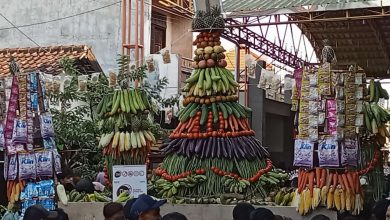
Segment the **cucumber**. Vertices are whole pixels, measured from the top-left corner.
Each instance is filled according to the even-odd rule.
[[[192,83],[197,82],[200,74],[200,69],[195,69],[193,73],[189,78],[184,81],[186,83]]]
[[[222,69],[222,71],[223,71],[227,74],[225,74],[227,78],[231,85],[235,86],[236,87],[240,86],[239,85],[234,79],[234,78],[230,71],[226,69]]]
[[[219,119],[218,114],[217,106],[216,103],[212,103],[213,118],[213,122],[216,123],[217,123]]]
[[[211,78],[213,81],[217,81],[221,79],[221,77],[219,76],[217,76],[215,68],[211,68],[210,71],[211,69]]]
[[[247,116],[247,112],[239,103],[233,102],[232,103],[232,104],[238,112],[240,114],[240,118],[246,118]]]
[[[230,104],[229,106],[226,102],[224,103],[222,103],[225,107],[226,108],[229,115],[233,114],[233,111],[231,107],[230,108]]]
[[[96,109],[96,113],[97,115],[101,115],[101,114],[103,107],[104,105],[105,107],[105,101],[106,103],[107,96],[104,96],[98,104]]]
[[[229,83],[230,84],[228,79],[227,78],[227,77],[223,71],[219,68],[216,69],[219,71],[219,72],[222,79],[222,81],[226,89],[229,87]]]
[[[130,90],[131,92],[131,96],[129,96],[133,99],[131,100],[133,104],[136,111],[140,109],[140,106],[138,105],[137,98],[135,92],[135,90]]]
[[[126,112],[125,96],[124,93],[126,92],[123,90],[118,93],[120,93],[119,98],[120,96],[120,108],[122,112]]]
[[[129,96],[129,92],[126,88],[126,90],[124,90],[124,100],[126,109],[126,113],[130,113],[130,109]]]
[[[134,114],[138,113],[137,112],[137,108],[136,110],[133,99],[133,94],[132,90],[130,90],[128,91],[129,95],[129,99],[130,111]]]
[[[197,111],[198,111],[198,105],[197,107],[193,109],[190,113],[189,117],[191,117],[191,118],[195,116]]]
[[[198,79],[197,85],[200,90],[201,88],[202,90],[203,86],[204,81],[203,83],[204,79],[205,69],[201,69],[203,70],[200,70],[200,75]]]
[[[211,88],[212,84],[211,78],[210,75],[210,69],[212,68],[206,68],[205,73],[205,80],[206,78],[205,83],[205,88],[203,89],[207,90]]]
[[[199,106],[198,105],[197,103],[191,103],[188,105],[188,109],[185,110],[179,118],[180,121],[182,122],[186,121],[189,117],[191,111]]]
[[[222,112],[223,114],[224,119],[227,119],[228,118],[228,114],[227,110],[224,105],[220,102],[219,101],[218,106]]]
[[[375,84],[375,90],[374,95],[375,93],[374,98],[374,102],[378,102],[380,97],[380,85],[379,81],[376,81]]]
[[[110,114],[111,112],[111,115],[117,112],[117,111],[119,107],[121,98],[120,97],[119,91],[117,89],[116,94],[115,96],[114,94],[115,99],[113,99],[113,103],[112,108]]]
[[[206,104],[203,104],[202,107],[201,117],[200,121],[200,125],[204,125],[207,121],[208,111],[207,111],[208,109]]]
[[[231,103],[230,102],[226,103],[228,106],[229,104],[232,109],[234,115],[237,119],[241,118],[242,115],[241,115],[239,110],[237,108],[235,104],[237,104],[233,102]]]

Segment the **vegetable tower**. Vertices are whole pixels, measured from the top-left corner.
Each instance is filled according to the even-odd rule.
[[[225,193],[243,194],[248,191],[264,193],[262,186],[266,183],[275,180],[271,175],[267,174],[273,167],[267,151],[254,136],[254,132],[250,127],[248,120],[250,109],[238,103],[237,93],[239,84],[235,81],[234,75],[225,68],[227,64],[224,54],[225,50],[221,45],[220,38],[221,32],[214,26],[206,31],[201,31],[193,43],[196,47],[193,65],[194,69],[190,77],[185,81],[183,107],[178,114],[180,123],[170,136],[169,141],[161,147],[166,156],[163,162],[156,170],[153,184],[148,190],[155,190],[158,197],[168,198],[176,195],[180,197],[197,197],[219,195]],[[192,25],[197,24],[203,19],[196,17]],[[216,14],[207,14],[208,18]]]

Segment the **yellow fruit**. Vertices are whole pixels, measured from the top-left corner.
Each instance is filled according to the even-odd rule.
[[[346,207],[346,204],[345,191],[341,189],[340,191],[339,189],[340,197],[340,202],[341,206],[340,207],[342,211],[344,211]]]
[[[352,209],[351,199],[351,195],[350,191],[347,191],[345,194],[345,207],[346,211],[351,211]]]
[[[311,198],[311,194],[309,189],[306,189],[303,194],[304,194],[304,214],[306,214],[310,211],[312,199]]]
[[[318,207],[319,203],[320,205],[321,197],[321,190],[319,188],[315,187],[313,190],[312,204],[312,208],[313,210]]]
[[[305,214],[304,212],[305,206],[304,191],[300,194],[299,198],[298,211],[300,215],[304,215]]]
[[[274,200],[277,205],[280,205],[282,201],[283,197],[281,191],[279,191],[276,195]]]
[[[329,191],[327,186],[324,186],[321,190],[321,204],[324,206],[326,206],[326,203],[328,191]]]
[[[334,207],[334,194],[333,190],[329,190],[327,197],[326,206],[329,210],[330,209]]]
[[[340,193],[340,189],[336,188],[334,192],[333,199],[334,197],[334,205],[337,210],[340,211],[341,209]]]
[[[296,207],[296,211],[299,211],[299,206],[301,194],[298,193],[298,189],[297,188],[294,194],[294,198],[292,199],[291,206]]]

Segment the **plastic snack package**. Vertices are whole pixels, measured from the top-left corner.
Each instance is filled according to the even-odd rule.
[[[336,77],[336,85],[340,86],[344,85],[344,75],[345,77],[344,73],[339,73],[341,74],[337,74]]]
[[[43,138],[43,141],[44,149],[49,149],[47,150],[55,149],[56,145],[55,144],[54,138],[52,137],[45,137],[47,138]]]
[[[345,121],[346,126],[355,126],[356,120],[357,115],[355,114],[348,114],[350,115],[346,115],[346,123]]]
[[[21,119],[15,119],[14,122],[13,131],[12,142],[15,143],[27,143],[27,125],[26,121],[25,121]]]
[[[19,179],[21,180],[32,179],[36,179],[36,163],[35,156],[34,154],[26,153],[25,154],[21,153],[22,154],[18,154],[19,170]]]
[[[309,113],[312,114],[317,114],[318,112],[319,106],[319,102],[317,101],[309,101]]]
[[[63,83],[64,89],[69,87],[70,86],[72,82],[73,76],[64,76],[64,80]]]
[[[54,130],[52,116],[48,115],[40,115],[40,116],[41,134],[43,138],[52,137],[54,137]]]
[[[298,127],[298,132],[301,137],[308,137],[308,133],[309,135],[308,131],[309,127],[308,124],[300,124]]]
[[[316,87],[317,85],[317,76],[313,74],[310,74],[309,77],[309,83],[310,87]]]
[[[61,156],[58,152],[57,149],[55,149],[53,150],[54,166],[54,170],[56,173],[57,174],[62,173],[61,166]]]
[[[300,104],[299,108],[300,112],[304,112],[305,113],[309,112],[309,102],[305,100],[300,99],[302,100],[300,100]]]
[[[311,87],[309,91],[309,100],[314,101],[320,100],[319,99],[318,89],[314,87]]]
[[[356,103],[357,99],[356,98],[356,94],[354,93],[346,93],[346,95],[345,102],[348,103]]]
[[[0,147],[1,151],[3,151],[5,144],[4,131],[4,127],[2,123],[0,123]]]
[[[355,90],[355,95],[356,99],[360,100],[363,99],[364,95],[363,87],[357,87],[356,92]]]
[[[56,94],[58,94],[60,92],[61,88],[61,77],[59,76],[53,76],[53,85],[52,83],[53,88],[52,92]]]
[[[354,126],[347,126],[349,127],[345,127],[344,130],[344,138],[348,139],[352,139],[356,138],[356,127]]]
[[[99,79],[100,73],[96,72],[97,73],[92,73],[91,76],[91,82],[95,84],[99,81]]]
[[[325,112],[320,112],[318,115],[318,125],[322,125],[321,126],[325,124],[325,120],[326,116]]]
[[[291,102],[292,107],[291,105],[291,111],[298,111],[298,105],[299,101],[296,99],[292,99]]]
[[[17,156],[15,153],[14,155],[8,156],[8,165],[7,169],[8,169],[6,177],[7,180],[16,180],[17,176],[18,168],[18,161]]]
[[[83,92],[87,91],[87,85],[88,75],[80,75],[82,76],[78,76],[78,90],[79,92]]]
[[[345,134],[345,128],[341,127],[337,127],[336,130],[336,134],[335,132],[336,138],[336,139],[340,141],[343,140],[344,140]]]
[[[12,84],[13,78],[12,76],[10,77],[8,77],[4,78],[4,85],[5,89],[11,89],[12,88]]]
[[[333,138],[327,138],[325,139],[320,141],[318,146],[318,150],[319,166],[322,167],[338,167],[340,163],[339,164],[338,144],[337,140]]]
[[[30,92],[36,92],[38,89],[38,82],[37,73],[30,73],[29,77],[30,79]]]
[[[358,85],[362,85],[363,83],[363,74],[359,73],[356,73],[355,76],[355,84]]]
[[[299,124],[308,124],[309,122],[309,115],[308,113],[300,112],[299,115],[299,121],[298,119]]]
[[[346,107],[345,111],[347,115],[353,114],[357,113],[356,112],[357,105],[354,103],[351,104],[351,103],[347,104],[346,103]]]
[[[331,95],[331,88],[330,83],[320,83],[318,89],[319,87],[319,91],[320,95],[327,96]]]
[[[308,123],[311,128],[316,128],[317,130],[318,126],[318,116],[316,115],[309,115],[309,118]]]
[[[357,101],[356,104],[356,112],[358,113],[362,113],[363,111],[363,101],[359,100],[361,101]]]
[[[333,99],[328,99],[326,103],[327,109],[327,111],[336,111],[336,101]]]
[[[336,109],[337,113],[345,113],[345,101],[341,100],[337,100]]]
[[[293,164],[294,166],[311,167],[313,166],[314,145],[315,144],[308,140],[298,139],[295,140],[294,151],[294,160]]]
[[[343,142],[342,143],[342,165],[345,166],[352,166],[356,167],[358,164],[358,144],[356,139],[347,139]]]
[[[355,126],[358,127],[362,127],[364,124],[364,114],[357,114],[356,117],[355,122]]]
[[[341,100],[345,98],[344,93],[344,87],[338,86],[335,88],[335,93],[336,93],[335,95],[336,99]]]
[[[337,126],[341,127],[345,126],[345,115],[343,114],[338,114],[337,117]]]
[[[114,87],[117,86],[117,76],[115,72],[110,71],[108,76],[109,80],[109,85],[110,87]]]
[[[309,140],[312,142],[317,142],[318,140],[318,128],[309,128],[308,133],[309,131]]]

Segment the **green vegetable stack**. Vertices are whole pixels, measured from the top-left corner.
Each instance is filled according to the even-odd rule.
[[[102,134],[99,143],[99,148],[102,148],[106,161],[107,173],[110,180],[112,174],[111,169],[113,165],[122,165],[145,164],[152,145],[156,143],[155,137],[151,131],[153,124],[150,114],[152,107],[146,91],[141,88],[132,89],[122,88],[104,96],[98,105],[96,111],[97,116],[100,118],[99,124]]]
[[[186,85],[183,90],[186,96],[183,102],[184,108],[179,111],[178,115],[180,122],[168,140],[161,148],[166,155],[162,164],[156,169],[155,174],[149,184],[149,192],[161,198],[181,198],[176,201],[187,202],[182,198],[203,198],[195,201],[218,201],[208,199],[211,197],[226,194],[244,195],[246,200],[251,195],[256,195],[265,198],[269,189],[277,185],[287,177],[287,173],[279,172],[272,172],[272,164],[268,152],[254,136],[254,132],[250,127],[248,119],[251,109],[238,103],[237,91],[239,86],[230,70],[225,69],[226,65],[224,50],[219,41],[220,32],[209,30],[200,33],[194,43],[197,47],[193,65],[194,69],[190,77],[185,81]]]

